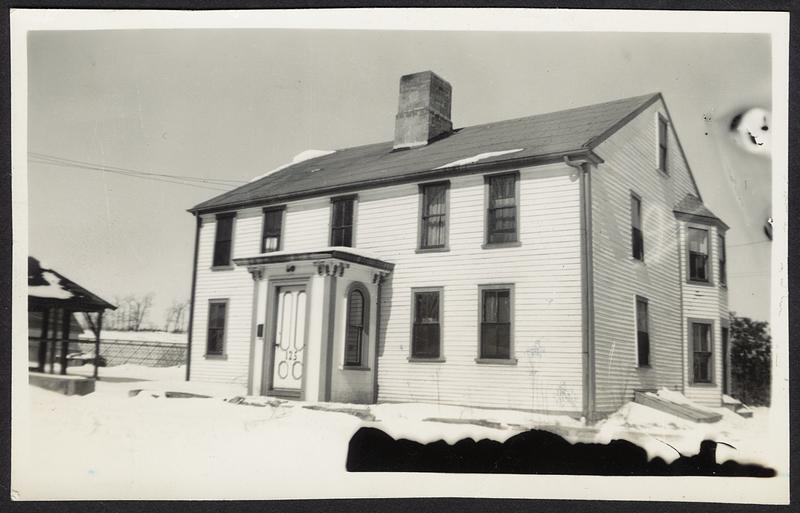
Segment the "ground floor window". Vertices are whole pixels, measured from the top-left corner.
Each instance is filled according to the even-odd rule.
[[[512,288],[505,287],[483,287],[480,292],[480,321],[480,343],[479,358],[484,359],[510,359],[512,350],[511,344],[512,338]]]
[[[364,362],[364,341],[367,323],[368,323],[368,292],[361,286],[357,286],[352,288],[347,295],[347,316],[346,333],[344,353],[344,366],[363,366]]]
[[[209,306],[207,340],[206,355],[213,356],[220,356],[224,354],[225,340],[225,332],[227,312],[227,300],[210,300]]]
[[[411,354],[412,358],[441,358],[441,311],[442,307],[441,294],[441,289],[425,289],[413,291],[413,320]]]
[[[637,295],[636,302],[636,319],[637,341],[637,362],[639,367],[648,367],[650,364],[649,356],[650,352],[649,329],[648,308],[648,300]]]
[[[692,365],[691,364],[693,383],[712,383],[712,369],[713,365],[712,352],[712,323],[703,321],[690,321],[690,337]]]

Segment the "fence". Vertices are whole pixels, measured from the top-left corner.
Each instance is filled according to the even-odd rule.
[[[101,365],[112,366],[127,364],[132,364],[153,367],[165,367],[186,364],[186,345],[178,343],[108,339],[101,339],[100,350],[100,357]],[[92,363],[94,358],[95,342],[90,340],[69,340],[68,358],[73,364]],[[29,362],[36,362],[38,358],[38,348],[43,339],[29,338]],[[50,344],[50,350],[55,347],[55,362],[60,360],[61,340],[47,340]]]

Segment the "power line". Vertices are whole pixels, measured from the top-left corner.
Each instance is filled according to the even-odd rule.
[[[97,164],[85,161],[64,158],[46,154],[29,152],[29,162],[79,169],[107,172],[137,178],[182,185],[212,190],[225,191],[230,190],[212,186],[231,187],[246,183],[238,180],[196,177],[192,176],[185,176],[163,173],[156,173],[121,167]]]

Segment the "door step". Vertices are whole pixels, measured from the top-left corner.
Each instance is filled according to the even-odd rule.
[[[652,390],[636,390],[634,393],[634,401],[638,403],[676,416],[690,421],[704,423],[711,423],[719,421],[722,417],[719,413],[699,408],[689,404],[670,401],[658,396],[656,392]]]

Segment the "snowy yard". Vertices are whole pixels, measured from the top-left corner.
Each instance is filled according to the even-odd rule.
[[[768,431],[768,409],[756,408],[750,420],[722,408],[723,420],[712,424],[695,424],[632,402],[592,428],[570,417],[522,412],[421,404],[350,405],[330,403],[311,404],[260,397],[243,398],[244,389],[237,385],[185,383],[183,367],[150,368],[127,365],[101,369],[104,379],[98,382],[95,394],[69,397],[29,386],[30,424],[25,482],[14,482],[19,498],[221,498],[278,498],[312,496],[380,496],[369,483],[392,481],[391,475],[348,474],[344,469],[349,439],[362,426],[376,426],[396,438],[403,437],[423,442],[443,439],[452,443],[464,437],[504,440],[531,427],[553,430],[571,441],[606,442],[620,437],[642,445],[651,457],[658,455],[670,462],[678,456],[673,447],[687,455],[696,453],[701,439],[710,438],[732,444],[736,450],[720,445],[717,454],[719,462],[736,457],[737,461],[767,464],[783,473],[761,450],[763,437]],[[174,399],[164,397],[167,390],[213,396],[208,398]],[[70,373],[91,374],[91,366],[70,368]],[[422,487],[418,495],[435,495],[435,491]],[[438,475],[425,480],[434,483]]]

